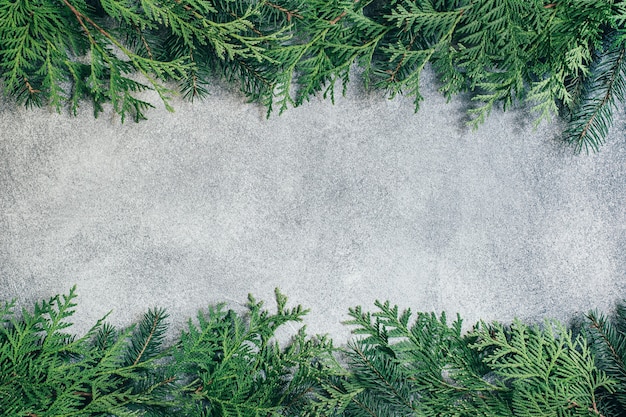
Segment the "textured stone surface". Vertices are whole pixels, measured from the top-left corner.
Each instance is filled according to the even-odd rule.
[[[415,310],[460,312],[469,325],[479,318],[508,321],[516,316],[526,320],[563,319],[592,308],[609,309],[626,295],[626,146],[621,119],[600,154],[577,156],[558,141],[559,122],[532,127],[532,118],[523,111],[495,112],[476,133],[464,127],[467,104],[460,96],[447,105],[429,78],[424,81],[425,103],[416,115],[409,99],[386,100],[379,94],[361,92],[356,85],[334,105],[319,99],[266,120],[263,109],[217,87],[205,102],[173,102],[177,112],[151,111],[147,122],[122,124],[107,113],[94,120],[87,105],[78,117],[2,105],[0,120],[0,299],[18,298],[22,306],[67,290],[76,283],[80,297],[74,332],[81,333],[112,308],[111,323],[126,326],[153,305],[167,307],[176,328],[207,304],[224,301],[234,306],[245,302],[248,292],[271,303],[276,286],[293,302],[312,308],[307,320],[310,333],[330,332],[341,345],[349,336],[349,329],[341,324],[351,306],[373,307],[374,299],[385,299]]]

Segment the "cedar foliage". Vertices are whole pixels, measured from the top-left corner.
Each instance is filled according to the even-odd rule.
[[[308,339],[302,327],[285,348],[281,347],[273,338],[277,329],[287,323],[300,321],[306,311],[301,306],[291,309],[286,308],[286,298],[276,290],[277,310],[273,315],[262,309],[262,303],[249,296],[248,313],[245,317],[224,309],[222,305],[208,309],[208,314],[198,313],[196,325],[191,320],[172,353],[172,362],[169,369],[180,378],[179,388],[175,394],[177,404],[183,404],[176,411],[176,415],[189,416],[266,416],[303,415],[309,407],[309,402],[318,390],[318,381],[325,368],[325,364],[332,356],[333,345],[325,338]]]
[[[5,416],[43,416],[98,415],[135,416],[139,408],[159,407],[163,400],[161,388],[172,382],[170,377],[160,378],[158,362],[163,355],[162,338],[165,330],[164,321],[167,316],[163,310],[150,310],[135,330],[134,326],[119,332],[101,320],[83,337],[77,338],[63,331],[72,325],[67,320],[74,312],[75,287],[67,295],[54,297],[36,304],[33,313],[23,310],[20,319],[13,317],[13,303],[6,303],[2,311],[2,326],[0,330],[0,409]]]
[[[300,321],[305,311],[299,306],[293,309],[285,309],[286,298],[277,291],[278,310],[274,315],[262,309],[262,305],[250,297],[247,314],[241,315],[220,306],[209,308],[208,313],[198,313],[196,325],[190,321],[177,343],[169,347],[163,345],[167,315],[161,308],[148,311],[137,325],[119,331],[101,319],[84,337],[76,338],[64,332],[71,325],[67,320],[74,312],[76,294],[74,287],[68,295],[57,296],[35,305],[33,314],[23,309],[21,318],[12,317],[14,302],[5,304],[1,312],[0,341],[0,415],[9,417],[78,416],[263,416],[302,415],[306,410],[332,353],[332,344],[325,338],[308,338],[302,328],[287,346],[281,346],[272,338],[277,329],[287,323]]]
[[[625,100],[626,0],[175,0],[164,2],[156,0],[7,0],[0,2],[0,79],[5,95],[28,106],[52,105],[59,111],[68,108],[74,114],[85,98],[92,101],[96,116],[104,110],[107,103],[122,117],[140,121],[152,105],[140,92],[154,89],[170,111],[170,97],[178,92],[190,100],[207,95],[207,85],[219,76],[238,86],[247,97],[266,106],[268,115],[277,107],[279,112],[301,104],[317,94],[334,99],[336,86],[344,93],[353,66],[361,67],[365,85],[387,91],[391,98],[400,93],[413,97],[416,111],[422,98],[419,87],[420,76],[426,65],[432,66],[440,81],[440,91],[449,98],[460,93],[470,93],[474,104],[469,110],[470,124],[477,128],[496,105],[506,109],[524,102],[534,110],[538,122],[558,114],[571,121],[563,137],[579,151],[596,151],[605,139],[617,108]]]
[[[286,324],[299,322],[307,312],[301,306],[286,308],[287,298],[276,290],[276,313],[265,310],[262,303],[249,296],[246,313],[238,313],[220,304],[197,314],[171,346],[165,346],[167,312],[161,309],[150,309],[137,324],[119,331],[101,319],[80,339],[67,332],[75,306],[76,293],[73,287],[67,295],[59,295],[35,304],[33,312],[23,309],[18,317],[14,310],[16,301],[5,303],[0,313],[0,415],[13,417],[68,416],[419,416],[527,416],[622,416],[626,408],[626,306],[620,304],[611,318],[592,311],[574,331],[553,320],[531,326],[515,321],[509,326],[480,322],[464,335],[460,318],[449,324],[445,314],[415,313],[379,301],[373,314],[359,307],[349,310],[356,337],[343,349],[334,348],[328,337],[307,337],[303,327],[288,342],[278,343],[275,332]]]
[[[582,335],[574,336],[562,324],[547,321],[542,327],[525,325],[516,320],[509,328],[498,324],[478,323],[471,332],[461,335],[462,322],[460,317],[449,326],[445,315],[418,313],[414,319],[411,310],[400,312],[397,306],[377,302],[378,311],[374,313],[364,312],[359,307],[349,311],[352,319],[349,323],[357,326],[355,333],[364,336],[349,345],[347,353],[349,376],[340,381],[333,381],[327,385],[328,404],[339,406],[345,416],[587,416],[614,415],[602,413],[606,406],[601,393],[614,393],[617,383],[601,367],[597,367],[588,342]]]

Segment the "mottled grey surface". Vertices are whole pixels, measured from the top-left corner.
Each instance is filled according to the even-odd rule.
[[[244,303],[249,292],[270,302],[275,287],[311,310],[307,323],[311,333],[331,333],[341,345],[350,335],[343,322],[351,305],[372,308],[374,299],[385,299],[416,310],[460,312],[467,321],[556,318],[564,319],[596,307],[606,310],[626,295],[626,143],[621,119],[600,154],[576,156],[558,141],[559,122],[544,123],[534,130],[531,117],[523,111],[495,112],[476,133],[464,127],[467,102],[459,97],[447,105],[429,78],[425,80],[423,108],[415,115],[410,100],[363,93],[353,86],[347,98],[331,102],[319,100],[265,120],[263,109],[244,102],[243,97],[215,88],[211,97],[200,103],[173,102],[178,112],[152,111],[147,122],[122,124],[108,113],[94,121],[87,106],[77,118],[44,110],[28,110],[3,104],[0,118],[0,299],[17,297],[25,306],[78,285],[79,304],[74,331],[81,333],[110,309],[112,323],[126,326],[153,305],[167,307],[176,328],[199,309],[216,302]]]

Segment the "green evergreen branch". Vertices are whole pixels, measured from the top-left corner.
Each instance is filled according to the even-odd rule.
[[[352,401],[358,409],[373,410],[374,414],[391,415],[395,413],[417,415],[478,415],[492,409],[494,415],[509,415],[508,407],[501,397],[509,392],[505,387],[487,381],[484,377],[488,370],[481,362],[477,353],[469,347],[470,340],[461,336],[461,321],[457,320],[449,328],[444,314],[440,317],[430,314],[418,313],[414,322],[410,324],[412,314],[409,309],[401,313],[396,306],[391,307],[389,303],[376,303],[379,311],[373,314],[363,313],[359,307],[350,311],[353,320],[348,323],[358,325],[354,333],[366,336],[349,347],[350,368],[355,375],[345,383],[345,392],[358,392]]]
[[[92,54],[89,92],[93,95],[96,115],[101,111],[101,103],[106,96],[111,101],[116,112],[120,114],[123,121],[127,113],[132,112],[136,121],[145,119],[144,110],[153,106],[148,102],[135,98],[131,93],[146,90],[148,86],[124,76],[123,74],[135,69],[148,81],[152,89],[156,91],[167,109],[173,111],[172,107],[168,104],[169,99],[168,95],[170,91],[156,80],[153,74],[160,78],[169,77],[176,79],[184,78],[189,67],[180,60],[169,62],[159,62],[141,57],[127,48],[118,40],[88,16],[80,11],[68,0],[61,0],[73,14],[89,40]],[[125,55],[130,61],[130,66],[125,62],[120,60],[99,41],[96,34],[101,36]],[[108,78],[109,85],[106,89],[101,82],[101,78],[106,78],[105,69],[109,71]],[[147,25],[136,19],[130,18],[131,23]],[[95,34],[89,29],[88,24],[96,30]]]
[[[528,101],[534,104],[534,110],[540,113],[540,120],[558,112],[560,108],[570,112],[578,103],[584,81],[588,76],[593,54],[600,50],[602,41],[608,34],[607,30],[611,22],[611,2],[600,1],[586,2],[579,0],[569,0],[556,3],[549,9],[549,20],[540,26],[530,56],[533,63],[534,78]]]
[[[396,402],[402,407],[397,411],[403,413],[415,411],[415,406],[412,401],[408,397],[406,392],[401,392],[397,381],[391,379],[386,375],[371,361],[369,356],[361,348],[358,344],[352,345],[353,360],[352,364],[357,365],[364,366],[364,368],[360,368],[360,372],[364,375],[371,373],[374,379],[366,382],[370,383],[373,382],[377,385],[376,390],[380,392],[387,402]],[[393,367],[388,371],[392,374],[396,373],[395,369]],[[392,366],[389,362],[387,365]],[[403,412],[399,410],[404,409]]]
[[[612,326],[604,317],[600,316],[596,313],[590,313],[587,317],[590,322],[592,331],[599,336],[600,345],[608,350],[610,361],[615,364],[613,370],[622,373],[626,378],[626,365],[624,361],[624,352],[626,352],[626,337],[620,332],[615,331]]]
[[[590,312],[587,316],[588,325],[586,331],[586,335],[590,342],[590,346],[595,356],[595,363],[597,367],[606,371],[606,373],[616,381],[618,385],[614,392],[607,392],[604,397],[610,408],[616,415],[626,413],[626,336],[622,329],[626,322],[626,315],[624,309],[624,304],[618,305],[616,316],[609,319],[596,312]]]
[[[624,80],[626,76],[626,46],[622,44],[613,46],[602,56],[597,66],[593,68],[591,78],[586,84],[582,101],[572,114],[569,126],[565,133],[565,140],[574,144],[577,153],[583,149],[597,151],[607,135],[611,123],[612,117],[618,102],[623,102],[626,96],[626,84]]]
[[[284,14],[287,20],[287,22],[292,22],[290,21],[294,18],[302,19],[304,17],[296,10],[291,10],[280,5],[273,3],[267,0],[264,4],[279,11]]]
[[[168,316],[163,309],[156,309],[154,310],[149,310],[140,324],[138,330],[139,338],[134,338],[132,346],[129,352],[132,355],[128,358],[128,362],[132,362],[133,367],[149,358],[154,357],[161,346],[165,332],[167,327],[164,321]]]
[[[527,414],[541,413],[573,415],[580,409],[599,415],[596,393],[602,390],[612,392],[615,386],[615,381],[606,376],[604,372],[596,368],[586,340],[581,337],[574,338],[562,325],[554,322],[546,322],[543,329],[523,325],[516,320],[508,331],[501,326],[483,327],[475,333],[478,339],[473,348],[487,352],[485,361],[496,374],[501,377],[513,387],[512,405],[516,414],[525,409]]]
[[[419,91],[419,82],[422,70],[438,51],[444,51],[449,50],[455,32],[465,12],[463,8],[453,10],[437,11],[429,0],[418,1],[419,5],[411,3],[405,0],[405,2],[396,6],[386,19],[400,30],[394,34],[401,39],[394,44],[390,43],[381,49],[393,67],[378,71],[383,78],[376,86],[390,90],[390,99],[408,89],[408,95],[414,97],[415,112],[419,109],[419,104],[423,98]]]

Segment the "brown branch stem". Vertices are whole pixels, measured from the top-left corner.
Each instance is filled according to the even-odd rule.
[[[28,90],[29,94],[33,95],[37,93],[40,93],[41,91],[34,88],[30,83],[26,77],[24,77],[24,82]]]
[[[303,15],[298,14],[298,10],[291,11],[281,6],[268,1],[268,2],[264,3],[268,5],[268,6],[278,10],[282,12],[286,15],[288,23],[289,22],[291,22],[292,17],[300,18],[301,20],[302,16]]]
[[[160,315],[156,314],[154,318],[150,332],[142,348],[137,357],[133,363],[133,366],[138,364],[146,349],[155,333],[158,322]]]
[[[334,25],[339,22],[342,18],[346,16],[347,12],[345,9],[341,14],[331,21],[329,23],[330,25]]]
[[[79,22],[92,42],[94,41],[85,23],[85,21],[91,25],[109,40],[113,41],[115,39],[111,35],[102,28],[90,18],[79,11],[67,0],[62,0],[65,5],[69,8],[76,17]]]

